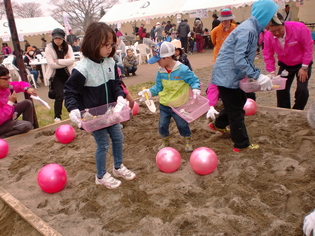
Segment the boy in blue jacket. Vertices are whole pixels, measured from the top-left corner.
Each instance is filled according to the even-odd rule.
[[[200,84],[199,80],[191,70],[185,65],[173,59],[173,55],[175,54],[175,48],[172,43],[164,41],[156,45],[153,51],[153,55],[148,62],[150,64],[158,63],[159,67],[156,77],[156,83],[150,89],[146,89],[137,94],[144,98],[144,93],[147,93],[150,98],[158,95],[160,104],[159,109],[160,109],[159,132],[163,138],[163,142],[159,149],[170,146],[169,133],[169,128],[171,116],[175,121],[181,136],[185,136],[185,152],[192,152],[193,150],[190,140],[191,132],[188,123],[174,112],[168,104],[181,96],[189,93],[189,89],[191,88],[195,97],[200,94]]]

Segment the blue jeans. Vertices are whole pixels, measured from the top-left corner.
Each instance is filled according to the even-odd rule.
[[[106,155],[108,151],[110,143],[109,137],[111,138],[112,142],[112,152],[114,159],[114,166],[116,169],[120,168],[120,164],[121,166],[123,160],[122,155],[124,137],[119,124],[115,124],[115,125],[102,129],[94,131],[92,133],[95,139],[97,146],[95,156],[97,173],[97,177],[101,179],[106,173]]]
[[[165,137],[169,136],[169,128],[171,116],[175,120],[176,124],[181,136],[188,137],[191,135],[191,130],[190,130],[188,122],[187,122],[175,113],[170,107],[160,104],[160,112],[159,129],[159,133],[163,136],[161,137]]]
[[[36,70],[31,70],[30,73],[33,74],[35,82],[36,83],[37,83],[38,75],[38,71]]]

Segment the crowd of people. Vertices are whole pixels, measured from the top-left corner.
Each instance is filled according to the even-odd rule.
[[[224,134],[229,131],[234,153],[258,149],[259,145],[251,142],[246,129],[243,106],[250,95],[240,89],[239,82],[245,78],[255,79],[263,91],[272,89],[272,79],[278,75],[287,78],[285,90],[277,90],[277,106],[283,108],[303,110],[309,98],[308,81],[312,73],[313,55],[313,41],[309,30],[303,23],[291,21],[289,7],[287,7],[282,15],[277,14],[278,6],[273,0],[259,0],[254,2],[250,17],[238,26],[234,21],[235,17],[231,9],[223,9],[219,15],[213,13],[212,30],[204,29],[201,18],[195,18],[192,27],[189,26],[187,19],[183,19],[177,26],[171,22],[158,22],[148,33],[143,23],[136,32],[140,38],[152,51],[152,57],[148,60],[149,64],[157,63],[159,66],[153,86],[138,93],[142,100],[155,96],[159,96],[159,121],[157,126],[162,142],[159,149],[172,146],[169,127],[172,117],[176,123],[179,133],[184,139],[184,150],[191,153],[194,149],[190,141],[192,133],[188,123],[173,111],[169,104],[190,91],[195,98],[201,94],[199,79],[194,73],[187,54],[195,52],[204,53],[204,35],[210,38],[214,47],[213,54],[214,65],[207,91],[210,108],[205,116],[213,121],[209,124],[210,130]],[[87,109],[115,102],[117,110],[128,105],[132,109],[135,103],[122,80],[126,77],[135,76],[139,62],[134,50],[126,47],[121,31],[101,22],[93,22],[87,28],[82,44],[78,45],[78,40],[71,30],[67,36],[63,29],[53,29],[51,43],[42,38],[42,46],[47,62],[46,78],[50,78],[51,87],[54,91],[54,121],[60,123],[63,103],[68,111],[71,121],[81,128],[81,111]],[[92,132],[96,145],[95,159],[96,163],[95,183],[111,189],[119,187],[122,183],[118,178],[133,180],[137,175],[123,164],[123,134],[120,124],[117,124]],[[17,103],[16,93],[21,92],[36,96],[36,90],[27,82],[10,81],[9,69],[0,65],[0,139],[27,132],[34,128],[33,107],[29,99]],[[29,63],[39,52],[25,40],[25,65],[33,74],[37,84],[38,78],[38,68],[32,67]],[[258,43],[263,44],[262,53],[268,74],[263,74],[254,64]],[[309,236],[311,231],[315,229],[315,212],[305,218],[304,232]],[[114,165],[110,174],[106,167],[106,156],[111,142]],[[291,106],[290,89],[295,77],[297,85],[293,107]],[[2,53],[7,56],[13,52],[5,42],[2,48]],[[75,64],[74,52],[82,52],[82,58]],[[216,105],[220,96],[224,107],[217,112]],[[16,119],[23,114],[23,120]]]

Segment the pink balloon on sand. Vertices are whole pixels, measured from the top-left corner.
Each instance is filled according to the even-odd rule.
[[[198,174],[202,175],[206,175],[212,173],[216,168],[218,164],[218,159],[216,154],[212,149],[205,147],[199,147],[193,151],[190,157],[190,164],[193,170]]]
[[[257,108],[257,104],[253,99],[249,98],[247,98],[247,100],[243,108],[245,111],[245,116],[248,116],[256,114]]]
[[[0,159],[6,157],[9,151],[9,146],[7,142],[5,140],[1,139],[0,140]]]
[[[61,165],[53,163],[54,164],[49,164],[43,167],[38,173],[37,180],[38,184],[43,191],[49,193],[55,193],[62,190],[65,186],[67,182],[67,175],[66,171]]]
[[[57,140],[61,143],[65,144],[69,143],[74,140],[75,136],[76,138],[76,133],[73,127],[69,125],[65,124],[64,125],[60,125],[57,129],[55,133]]]
[[[156,156],[156,163],[159,169],[164,172],[169,173],[176,171],[180,166],[181,162],[181,157],[179,152],[175,149],[171,147],[165,147],[158,152]]]

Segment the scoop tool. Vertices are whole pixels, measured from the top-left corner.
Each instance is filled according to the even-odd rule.
[[[148,96],[147,92],[144,93],[145,97],[145,103],[151,112],[155,113],[156,111],[156,107],[153,101],[154,100],[149,100],[149,96]],[[143,87],[142,90],[144,90],[147,88]]]

